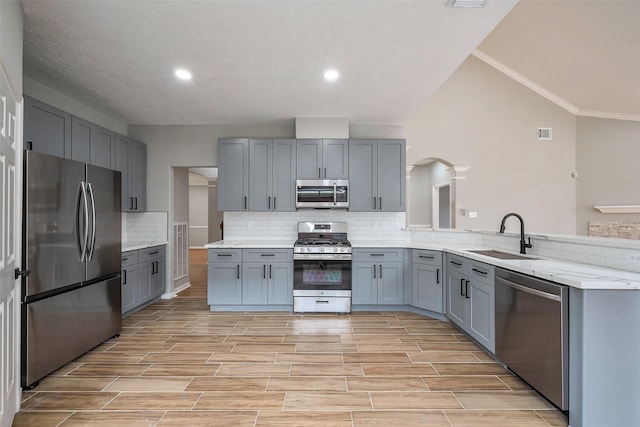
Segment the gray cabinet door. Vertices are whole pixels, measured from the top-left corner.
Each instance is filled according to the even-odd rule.
[[[94,141],[96,132],[96,128],[94,124],[90,122],[75,116],[72,116],[71,121],[72,125],[71,140],[71,159],[87,163],[91,163],[92,155],[92,146],[95,142]]]
[[[352,262],[352,304],[378,304],[378,283],[377,279],[378,275],[378,264],[367,262]]]
[[[137,293],[138,277],[138,265],[137,264],[122,268],[122,275],[121,279],[122,287],[122,313],[126,313],[134,308],[138,305]]]
[[[349,211],[372,211],[377,209],[377,169],[378,161],[377,140],[351,140],[349,143],[349,182],[350,187],[349,202]]]
[[[494,287],[485,283],[473,279],[468,281],[468,303],[467,324],[466,331],[481,344],[493,353],[495,352],[495,316]]]
[[[261,263],[248,263],[244,262],[242,267],[243,271],[242,292],[242,304],[249,305],[266,305],[268,302],[268,281],[267,277],[268,265]]]
[[[25,95],[24,116],[24,132],[23,139],[25,148],[30,148],[34,151],[63,158],[71,158],[71,115],[59,109],[26,96]]]
[[[401,305],[404,301],[404,276],[403,271],[404,267],[403,263],[397,262],[392,263],[384,263],[378,264],[378,296],[377,303],[383,305]]]
[[[153,280],[151,293],[154,298],[159,296],[163,294],[166,288],[165,283],[165,272],[166,258],[159,258],[154,261],[155,265],[155,268],[153,272]]]
[[[142,304],[150,300],[152,296],[153,280],[153,271],[152,261],[147,261],[139,264],[138,289],[137,297],[138,299],[138,304]]]
[[[323,156],[322,179],[349,179],[349,148],[347,139],[323,139]]]
[[[114,169],[121,172],[121,195],[122,201],[121,206],[123,211],[130,211],[133,207],[133,201],[130,197],[129,192],[129,146],[128,139],[122,135],[116,134],[115,141]]]
[[[222,305],[240,305],[242,301],[241,267],[239,263],[227,263],[209,262],[208,267],[208,296],[207,301],[210,306]]]
[[[425,264],[414,264],[412,270],[413,305],[419,308],[433,311],[439,313],[443,313],[443,291],[442,278],[440,274],[441,266]]]
[[[274,263],[268,265],[268,304],[286,305],[293,304],[293,265],[290,263]]]
[[[141,212],[146,211],[146,145],[136,141],[129,140],[129,148],[128,152],[129,158],[129,177],[128,175],[129,194],[133,199],[133,206],[132,211]]]
[[[466,289],[466,278],[462,275],[453,271],[448,271],[446,283],[447,287],[447,316],[460,327],[464,329],[466,324],[467,310],[467,299],[465,295]]]
[[[99,126],[96,126],[95,138],[93,139],[91,163],[97,166],[112,169],[116,169],[115,154],[116,154],[115,137],[115,133]]]
[[[322,179],[323,175],[323,141],[320,139],[301,139],[297,141],[297,179]]]
[[[242,211],[248,209],[249,182],[249,139],[220,139],[218,142],[217,152],[218,158],[218,178],[217,182],[218,194],[218,209],[222,211]]]
[[[248,195],[249,201],[249,210],[254,211],[267,211],[272,210],[272,173],[273,144],[272,140],[262,139],[251,139],[249,142],[249,164],[250,168],[249,175],[249,191]]]
[[[378,208],[380,211],[393,212],[402,212],[406,210],[406,145],[405,140],[378,140],[378,164],[377,168],[378,180]]]
[[[272,179],[272,210],[279,211],[295,211],[295,194],[296,164],[297,150],[296,141],[292,139],[286,140],[273,140],[273,157],[271,173]]]

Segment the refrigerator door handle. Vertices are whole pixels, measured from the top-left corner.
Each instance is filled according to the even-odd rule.
[[[95,201],[91,183],[87,183],[86,188],[91,200],[91,219],[92,219],[90,244],[87,253],[87,260],[92,260],[95,247],[96,237],[96,214]]]
[[[88,241],[89,228],[88,219],[88,204],[84,180],[81,181],[79,187],[76,208],[76,241],[79,260],[81,262],[85,261]],[[81,229],[84,228],[84,233],[81,235]],[[82,203],[84,210],[80,211]]]

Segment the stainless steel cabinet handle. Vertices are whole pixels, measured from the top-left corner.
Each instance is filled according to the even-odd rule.
[[[468,300],[470,298],[469,295],[468,288],[469,284],[469,280],[466,280],[465,283],[465,296]]]
[[[373,277],[374,279],[378,277],[377,276],[376,266],[374,263],[373,268]]]

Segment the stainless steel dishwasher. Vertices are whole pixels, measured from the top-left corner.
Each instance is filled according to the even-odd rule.
[[[511,370],[563,411],[568,409],[568,365],[569,361],[568,340],[568,287],[499,268],[495,271],[495,303],[496,317],[495,321],[496,357]]]

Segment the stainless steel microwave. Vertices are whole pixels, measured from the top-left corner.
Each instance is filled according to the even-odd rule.
[[[349,208],[349,180],[296,180],[296,208]]]

